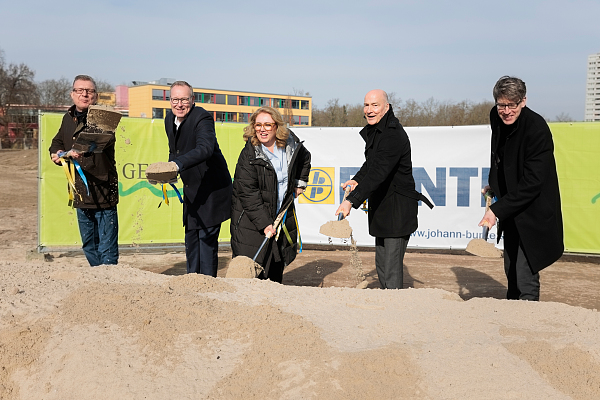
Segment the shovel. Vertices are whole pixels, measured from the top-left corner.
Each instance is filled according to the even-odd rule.
[[[263,268],[260,264],[256,263],[256,259],[266,244],[272,236],[269,232],[265,237],[254,257],[251,259],[245,256],[236,256],[229,265],[225,278],[257,278],[263,270]],[[287,206],[280,211],[273,224],[274,229],[276,230],[287,210],[294,200],[292,200]]]
[[[273,224],[274,229],[277,230],[277,228],[283,217],[288,208],[291,204],[294,201],[292,200],[286,207],[282,209],[276,218]],[[273,234],[269,233],[265,235],[265,238],[259,248],[252,260],[254,262],[265,245],[272,236],[272,235]]]
[[[502,252],[493,245],[495,244],[487,242],[489,231],[489,227],[486,222],[483,227],[482,234],[483,239],[480,238],[471,240],[466,247],[466,251],[474,255],[482,257],[493,258],[497,258],[502,256]],[[489,191],[484,194],[486,201],[486,206],[485,211],[487,212],[490,208],[492,197]]]
[[[326,223],[320,227],[320,233],[329,237],[332,237],[345,239],[350,237],[352,233],[352,229],[350,226],[348,221],[344,219],[344,215],[340,212],[338,215],[338,221],[330,221]],[[342,201],[346,200],[351,188],[350,185],[347,185],[344,194]]]

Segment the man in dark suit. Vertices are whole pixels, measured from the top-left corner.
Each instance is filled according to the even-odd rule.
[[[401,124],[394,114],[386,93],[382,90],[371,90],[364,98],[364,113],[368,124],[359,133],[366,142],[365,151],[366,160],[356,175],[350,180],[342,184],[343,189],[350,185],[352,190],[336,212],[336,216],[341,212],[347,217],[352,207],[358,208],[368,197],[369,201],[368,208],[369,234],[376,238],[376,267],[380,284],[383,289],[403,289],[403,259],[410,235],[418,228],[417,216],[419,200],[423,200],[430,208],[434,207],[427,198],[415,190],[415,184],[412,173],[411,149],[409,139]]]
[[[169,146],[169,161],[175,163],[184,185],[183,224],[185,228],[185,242],[188,273],[199,273],[216,277],[218,264],[218,240],[221,223],[230,218],[232,190],[232,181],[224,158],[220,150],[216,137],[213,118],[205,109],[195,106],[192,87],[186,81],[176,81],[171,86],[170,95],[171,111],[166,114],[165,125]]]
[[[505,76],[498,80],[493,90],[493,94],[496,104],[489,114],[492,132],[491,149],[491,164],[488,187],[483,188],[484,192],[491,188],[497,200],[485,214],[479,225],[493,226],[498,218],[498,239],[504,233],[504,265],[508,282],[507,299],[517,299],[538,301],[540,290],[539,272],[559,259],[564,250],[561,205],[552,134],[544,118],[526,107],[526,85],[520,78]]]

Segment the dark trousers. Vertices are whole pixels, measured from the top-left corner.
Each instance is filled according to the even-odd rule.
[[[409,236],[395,238],[376,238],[376,249],[375,260],[376,268],[381,287],[383,289],[403,289],[403,259],[408,244]]]
[[[263,272],[257,277],[264,280],[268,279],[274,282],[282,283],[283,278],[284,264],[283,260],[277,261],[279,262],[274,261],[274,256],[271,254],[267,263],[265,263]]]
[[[210,227],[203,229],[191,229],[185,228],[185,239],[186,259],[187,273],[197,273],[216,277],[218,266],[218,239],[221,225]]]
[[[118,239],[118,223],[117,206],[103,209],[76,209],[79,229],[82,241],[82,248],[90,266],[106,265],[117,264],[119,256]]]
[[[540,287],[539,273],[533,273],[522,246],[518,232],[513,221],[507,223],[503,223],[504,231],[504,265],[508,283],[507,299],[518,300],[522,300],[539,301]]]

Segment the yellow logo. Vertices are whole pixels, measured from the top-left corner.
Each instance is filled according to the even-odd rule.
[[[335,204],[334,193],[334,181],[335,167],[324,167],[320,168],[312,168],[310,172],[308,184],[305,192],[299,197],[299,203],[322,204]]]

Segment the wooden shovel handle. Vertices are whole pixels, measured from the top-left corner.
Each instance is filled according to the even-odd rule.
[[[492,196],[489,191],[484,194],[484,196],[486,201],[486,205],[485,209],[486,213],[489,209],[491,205],[492,201]],[[489,228],[490,228],[489,223],[486,221],[484,221],[483,226]]]
[[[347,185],[344,192],[344,196],[343,197],[342,202],[346,200],[347,197],[351,190],[351,186],[349,185]]]

